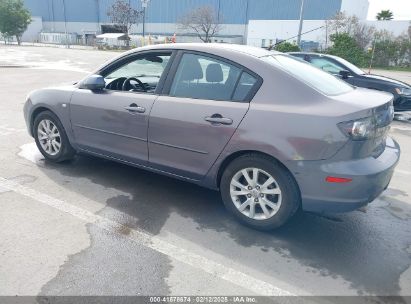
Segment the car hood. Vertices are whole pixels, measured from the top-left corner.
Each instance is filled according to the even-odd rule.
[[[365,74],[361,75],[361,76],[366,78],[375,80],[379,82],[389,83],[397,87],[405,87],[409,88],[411,87],[407,84],[403,82],[387,77],[379,75],[371,74]]]

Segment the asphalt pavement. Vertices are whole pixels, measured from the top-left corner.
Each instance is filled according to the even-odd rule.
[[[227,213],[217,192],[117,163],[88,156],[78,156],[73,162],[54,164],[44,161],[32,138],[27,134],[22,112],[23,103],[29,91],[47,86],[76,81],[118,53],[87,50],[72,50],[57,48],[0,46],[0,296],[69,295],[277,295],[344,295],[411,296],[411,123],[404,121],[394,121],[390,134],[401,144],[402,156],[389,188],[377,199],[365,208],[351,213],[322,215],[309,213],[300,214],[284,227],[269,233],[259,232],[242,226]],[[411,80],[410,73],[390,72],[388,76]]]

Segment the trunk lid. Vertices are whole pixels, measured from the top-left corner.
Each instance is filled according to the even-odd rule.
[[[362,158],[371,156],[378,157],[384,151],[386,139],[390,128],[390,125],[394,118],[393,95],[388,93],[365,89],[357,88],[353,91],[342,95],[332,97],[340,102],[339,106],[343,107],[346,111],[351,110],[349,114],[344,115],[341,119],[342,122],[356,121],[362,119],[371,118],[373,129],[371,136],[363,140],[356,140],[350,139],[345,148],[351,151],[349,154],[352,158]]]
[[[377,107],[374,110],[375,128],[376,128],[373,146],[375,146],[371,154],[372,156],[377,157],[384,151],[386,139],[389,131],[391,122],[393,121],[394,115],[394,109],[393,105],[392,100],[387,103]]]

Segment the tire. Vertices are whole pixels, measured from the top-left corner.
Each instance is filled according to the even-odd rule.
[[[246,154],[232,161],[226,168],[222,175],[220,186],[220,191],[225,207],[241,222],[246,225],[255,229],[267,231],[275,229],[286,223],[296,212],[301,204],[300,192],[297,184],[291,173],[275,160],[267,156],[256,154]],[[248,176],[254,183],[248,183],[243,173],[244,169]],[[255,172],[258,179],[257,184],[253,178]],[[273,183],[269,178],[273,178]]]
[[[36,144],[43,156],[48,160],[56,163],[68,160],[73,158],[76,152],[75,151],[70,144],[64,128],[57,116],[53,113],[49,111],[45,111],[38,114],[35,118],[33,124],[33,133]],[[55,130],[57,130],[57,134]]]

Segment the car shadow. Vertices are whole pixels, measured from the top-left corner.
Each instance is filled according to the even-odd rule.
[[[319,275],[348,281],[353,289],[370,293],[394,295],[400,293],[399,276],[410,266],[410,254],[405,250],[410,244],[409,236],[411,232],[409,221],[394,217],[382,208],[383,202],[377,203],[369,208],[366,213],[357,211],[351,213],[334,215],[322,215],[300,212],[286,225],[274,232],[261,232],[250,229],[238,223],[225,209],[218,192],[202,188],[192,184],[117,163],[87,156],[79,156],[71,162],[60,164],[45,163],[40,167],[49,178],[71,191],[78,192],[86,198],[95,199],[96,194],[84,187],[79,187],[69,181],[79,178],[87,178],[92,183],[117,192],[103,202],[106,206],[99,213],[128,227],[142,229],[153,235],[159,234],[174,214],[193,222],[195,226],[187,225],[183,229],[196,231],[196,237],[190,241],[221,254],[228,255],[230,251],[215,234],[211,239],[205,236],[210,232],[217,232],[237,245],[236,250],[249,250],[253,252],[257,249],[258,259],[265,260],[270,264],[270,252],[275,252],[286,260],[296,260],[309,271]],[[261,267],[261,271],[271,272],[267,264],[255,262],[251,267]],[[125,229],[119,233],[127,234],[129,230]],[[185,233],[186,238],[191,233]],[[239,261],[244,264],[249,261]]]

